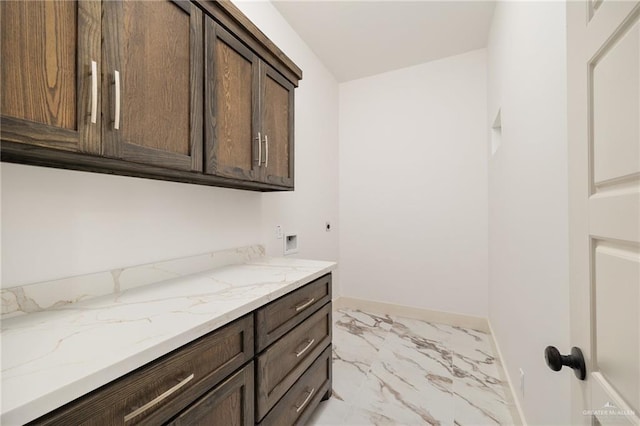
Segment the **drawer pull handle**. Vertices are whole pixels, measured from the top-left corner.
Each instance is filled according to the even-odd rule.
[[[139,415],[153,406],[159,403],[165,399],[185,385],[189,382],[194,378],[194,374],[192,374],[184,379],[179,383],[152,400],[128,414],[124,418],[125,423],[129,421]]]
[[[312,346],[315,341],[315,339],[311,339],[303,349],[298,352],[296,352],[296,357],[300,357],[303,354]]]
[[[313,297],[306,302],[302,304],[295,307],[295,311],[298,312],[306,308],[312,304],[315,301],[315,297]]]
[[[300,406],[296,406],[296,413],[300,412],[306,405],[308,403],[315,391],[315,388],[312,388],[308,393],[308,395]]]

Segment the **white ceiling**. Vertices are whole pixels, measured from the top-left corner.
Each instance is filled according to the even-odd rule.
[[[361,78],[485,47],[495,4],[493,1],[364,1],[272,0],[274,5],[340,82]]]

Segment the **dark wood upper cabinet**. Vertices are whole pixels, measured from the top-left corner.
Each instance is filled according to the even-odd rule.
[[[101,145],[99,136],[100,122],[98,91],[100,73],[100,3],[89,1],[56,1],[43,2],[21,1],[0,1],[0,49],[2,53],[0,93],[2,124],[2,140],[75,152],[99,153]]]
[[[124,0],[119,2],[103,1],[103,64],[104,70],[103,89],[103,123],[104,155],[129,161],[185,170],[202,171],[202,12],[193,4],[187,1],[168,1],[157,2]]]
[[[261,127],[263,134],[265,148],[263,166],[263,178],[265,182],[293,188],[294,168],[294,85],[267,64],[262,61],[261,66]]]
[[[293,188],[293,97],[294,85],[260,58],[240,40],[211,19],[205,19],[205,150],[207,154],[205,160],[206,173]]]
[[[97,1],[93,0],[0,1],[1,84],[0,131],[2,161],[263,191],[293,189],[293,92],[302,76],[302,71],[228,0]]]
[[[205,19],[205,153],[205,172],[211,174],[253,181],[257,180],[259,175],[258,113],[258,97],[257,84],[259,76],[259,59],[249,48],[211,19]]]

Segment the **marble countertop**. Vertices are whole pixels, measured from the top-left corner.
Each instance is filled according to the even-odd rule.
[[[296,259],[263,257],[241,264],[231,265],[90,299],[48,310],[26,314],[2,320],[0,337],[2,346],[1,409],[0,424],[5,425],[23,424],[40,416],[246,314],[267,303],[333,270],[336,263]]]

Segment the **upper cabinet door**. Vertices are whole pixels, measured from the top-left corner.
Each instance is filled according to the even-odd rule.
[[[210,174],[252,181],[257,180],[261,157],[260,134],[258,119],[258,86],[259,72],[257,56],[240,41],[211,19],[206,19],[205,26],[205,150],[205,171]]]
[[[286,187],[293,187],[294,183],[294,85],[264,62],[261,62],[261,116],[264,157],[263,163],[263,180],[268,183],[280,185]]]
[[[202,12],[189,1],[147,1],[123,0],[103,2],[103,138],[105,155],[130,161],[183,170],[202,171]]]
[[[2,53],[0,93],[2,122],[1,131],[2,140],[29,144],[70,151],[100,153],[99,131],[100,127],[99,101],[100,61],[100,3],[89,1],[62,1],[0,1],[0,49]]]

